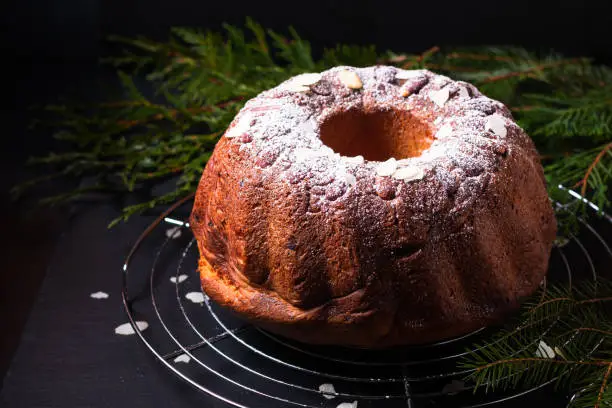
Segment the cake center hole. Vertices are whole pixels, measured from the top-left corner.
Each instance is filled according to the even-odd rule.
[[[376,161],[384,161],[390,158],[399,159],[418,156],[430,146],[433,141],[432,133],[427,123],[407,111],[393,110],[384,110],[366,112],[359,110],[350,110],[333,115],[322,124],[320,129],[322,142],[339,154],[351,157],[361,155],[367,160]]]

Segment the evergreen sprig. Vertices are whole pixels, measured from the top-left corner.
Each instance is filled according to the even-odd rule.
[[[571,407],[603,407],[612,405],[612,388],[609,384],[612,379],[612,316],[610,308],[612,301],[612,282],[600,279],[596,282],[582,282],[576,287],[570,288],[566,285],[555,286],[544,289],[524,305],[524,311],[518,320],[519,323],[499,332],[491,339],[477,347],[475,351],[467,354],[462,363],[465,368],[472,370],[468,378],[479,388],[489,390],[536,386],[549,382],[555,382],[557,386],[576,391]]]
[[[441,50],[437,46],[418,55],[379,52],[373,47],[339,45],[323,52],[321,58],[314,60],[309,43],[290,28],[287,36],[263,28],[248,18],[244,30],[227,24],[222,33],[175,27],[168,41],[158,42],[143,38],[112,38],[126,47],[123,55],[106,61],[116,66],[125,94],[123,99],[86,107],[74,104],[48,107],[54,114],[56,137],[73,145],[74,151],[32,159],[32,163],[49,166],[48,175],[14,188],[16,196],[40,182],[56,177],[93,175],[95,182],[90,186],[48,198],[45,202],[54,203],[81,198],[91,191],[124,191],[145,190],[158,182],[175,177],[177,181],[174,191],[125,208],[119,220],[126,220],[132,215],[192,193],[217,140],[246,100],[296,74],[321,70],[338,65],[366,66],[376,64],[391,64],[407,68],[427,68],[476,85],[487,95],[500,100],[511,107],[517,121],[532,137],[541,153],[551,197],[563,204],[569,203],[567,192],[559,189],[559,185],[574,189],[604,210],[610,207],[609,187],[612,172],[612,69],[594,64],[587,58],[565,58],[555,54],[542,56],[517,47],[483,47]],[[558,219],[563,227],[573,225],[577,213],[584,212],[584,203],[580,200],[577,205],[562,205]],[[154,95],[145,94],[139,81],[142,77],[155,90]]]

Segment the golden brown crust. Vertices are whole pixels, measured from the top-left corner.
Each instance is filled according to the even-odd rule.
[[[348,92],[334,81],[335,69],[322,74],[329,93],[322,95],[290,95],[280,87],[257,98],[244,109],[256,123],[258,116],[252,112],[266,112],[273,103],[299,106],[310,114],[297,117],[294,125],[314,120],[314,134],[331,114],[352,109],[409,109],[435,137],[432,147],[419,157],[399,161],[400,165],[421,166],[424,175],[421,180],[407,181],[377,174],[377,162],[349,163],[340,157],[308,158],[304,167],[299,162],[300,143],[308,138],[297,129],[288,130],[299,134],[294,138],[278,139],[269,130],[270,123],[238,137],[222,137],[202,175],[190,221],[201,255],[199,268],[203,289],[213,300],[268,330],[306,342],[372,347],[428,342],[462,334],[492,322],[517,306],[521,298],[532,293],[545,275],[556,226],[544,184],[543,172],[531,140],[512,122],[510,114],[501,104],[483,97],[470,85],[468,97],[438,108],[428,101],[427,94],[440,90],[440,77],[425,71],[415,81],[421,84],[418,92],[404,101],[403,90],[412,83],[390,85],[395,68],[377,67],[358,70],[365,89]],[[486,128],[491,114],[504,117],[508,135],[497,135]],[[441,128],[453,125],[453,137]],[[483,115],[469,113],[475,105]],[[446,82],[442,87],[459,84]]]

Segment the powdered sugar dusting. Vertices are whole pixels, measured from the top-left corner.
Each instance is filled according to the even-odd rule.
[[[452,134],[453,130],[451,125],[449,124],[445,124],[440,128],[436,134],[436,138],[439,139],[444,139],[448,137]]]
[[[482,173],[496,170],[501,151],[507,151],[490,134],[503,138],[504,131],[495,115],[500,116],[502,123],[512,123],[508,112],[500,109],[504,106],[484,96],[469,84],[454,81],[426,70],[409,71],[385,66],[362,68],[341,66],[316,74],[308,74],[295,77],[247,102],[228,131],[230,136],[247,133],[251,138],[234,137],[231,142],[239,145],[240,160],[261,169],[265,182],[283,179],[292,184],[303,183],[313,191],[322,190],[317,199],[322,206],[327,202],[338,202],[349,197],[347,190],[374,185],[376,177],[389,177],[395,183],[408,180],[414,185],[423,179],[420,172],[403,168],[433,169],[432,174],[451,195],[469,177],[481,178]],[[361,155],[350,157],[342,156],[323,144],[320,138],[320,126],[331,116],[340,111],[359,110],[367,106],[381,109],[402,106],[416,114],[427,114],[431,119],[430,106],[426,100],[433,101],[437,107],[445,107],[436,113],[431,124],[434,141],[420,156],[399,160],[392,158],[384,162],[368,161]],[[362,86],[357,90],[350,88],[339,79],[344,71],[359,77]],[[286,90],[289,83],[309,87],[309,92],[297,93]],[[385,197],[389,197],[395,189],[391,185],[383,187]],[[512,143],[506,136],[503,143]]]

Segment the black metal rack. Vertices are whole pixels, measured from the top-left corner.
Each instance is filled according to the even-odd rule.
[[[202,304],[186,299],[186,293],[201,293],[197,270],[197,246],[187,223],[180,220],[180,206],[187,207],[183,201],[162,214],[141,236],[132,249],[123,267],[123,299],[129,320],[141,341],[161,363],[182,380],[199,390],[232,406],[245,408],[291,406],[312,408],[337,407],[341,402],[352,403],[356,400],[358,407],[484,407],[518,398],[547,385],[529,389],[490,393],[474,392],[472,387],[461,380],[470,372],[457,366],[459,359],[469,352],[475,341],[491,335],[495,328],[483,328],[462,337],[431,344],[387,350],[367,350],[306,345],[274,335],[244,322],[218,307],[204,295]],[[612,250],[606,242],[612,235],[612,219],[605,214],[596,227],[581,220],[581,234],[555,246],[551,258],[548,280],[573,282],[581,278],[596,279],[612,263]],[[327,394],[319,389],[320,384],[333,384],[335,395]],[[145,320],[151,326],[142,332],[136,325],[137,320]],[[177,228],[179,237],[164,233],[171,227]],[[190,277],[181,283],[177,277],[184,273]]]

